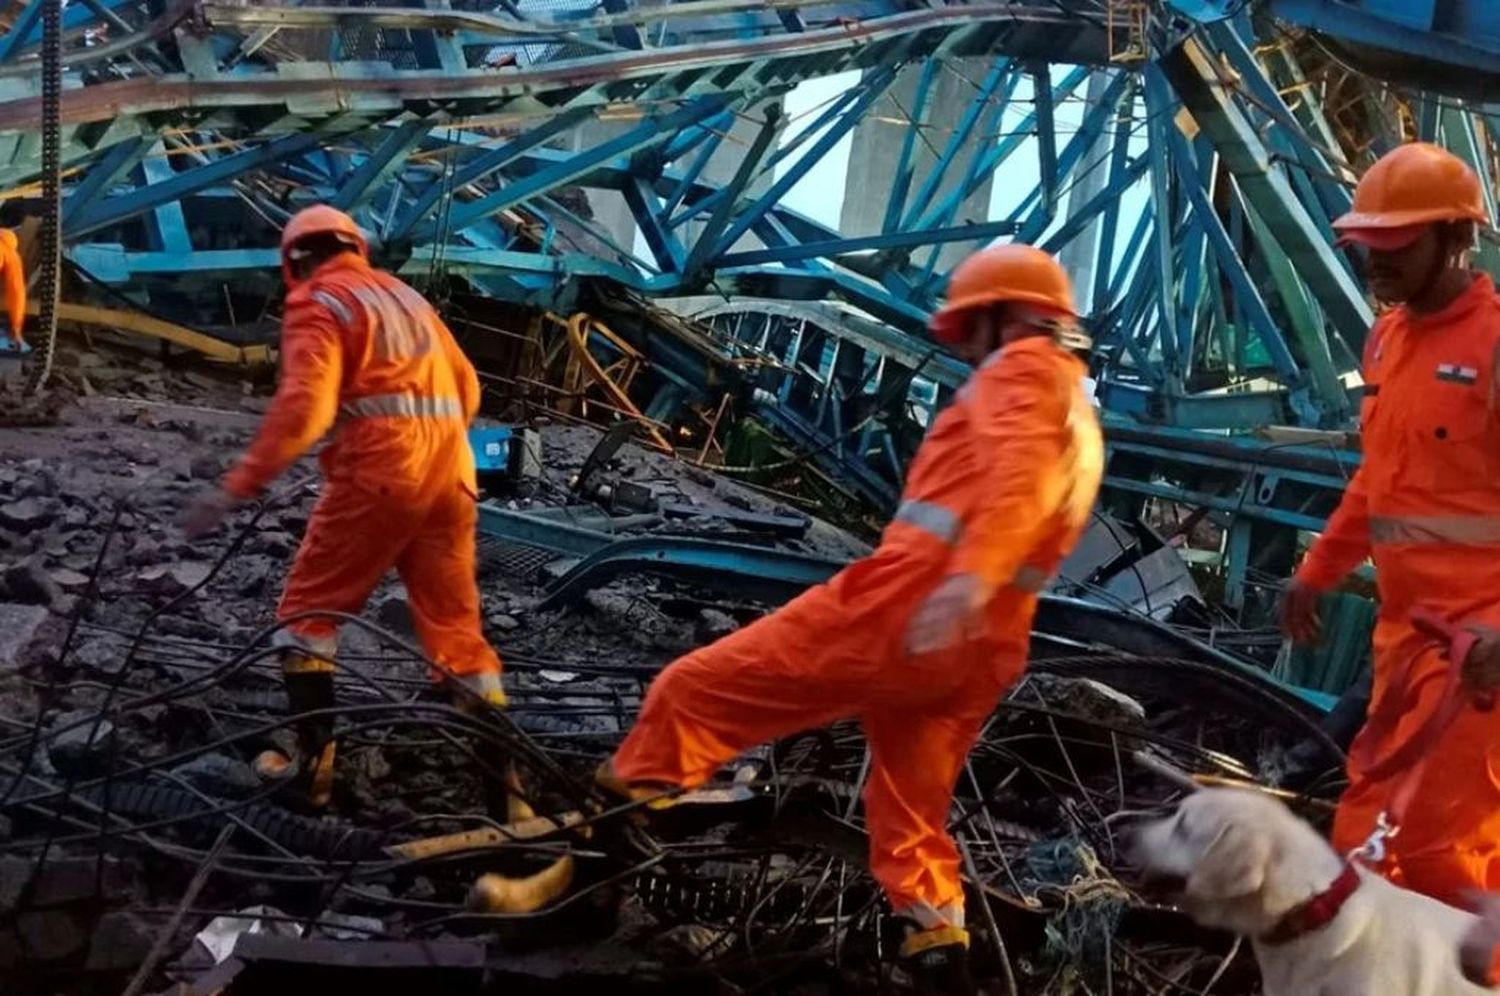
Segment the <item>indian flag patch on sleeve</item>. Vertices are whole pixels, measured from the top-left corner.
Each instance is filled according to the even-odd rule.
[[[1452,364],[1438,364],[1436,371],[1436,377],[1440,380],[1466,384],[1473,384],[1477,382],[1478,376],[1477,368]]]

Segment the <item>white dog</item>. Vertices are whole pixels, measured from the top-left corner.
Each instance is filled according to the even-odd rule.
[[[1471,996],[1491,992],[1466,980],[1460,966],[1459,947],[1479,922],[1475,916],[1391,884],[1363,869],[1350,867],[1315,830],[1274,799],[1251,791],[1206,788],[1187,797],[1173,816],[1146,824],[1132,835],[1129,855],[1141,869],[1147,889],[1157,886],[1198,923],[1250,937],[1262,972],[1264,996]]]

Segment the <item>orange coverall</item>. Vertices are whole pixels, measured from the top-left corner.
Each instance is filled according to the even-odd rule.
[[[1336,814],[1333,841],[1339,849],[1352,849],[1368,838],[1403,772],[1375,781],[1364,775],[1357,757],[1384,758],[1416,731],[1442,702],[1448,664],[1442,649],[1412,627],[1409,616],[1417,605],[1433,610],[1452,623],[1500,625],[1500,376],[1500,300],[1489,277],[1478,276],[1469,290],[1439,314],[1415,316],[1402,307],[1381,316],[1367,342],[1364,361],[1366,395],[1362,405],[1363,461],[1325,530],[1298,571],[1298,579],[1316,589],[1328,589],[1366,558],[1373,555],[1381,604],[1374,634],[1373,712],[1390,695],[1399,695],[1408,708],[1388,743],[1365,743],[1373,734],[1368,727],[1357,740],[1348,769],[1349,785]],[[1390,840],[1391,866],[1387,872],[1411,888],[1456,905],[1466,904],[1465,892],[1500,888],[1500,718],[1467,706],[1433,747],[1396,836]]]
[[[465,429],[480,404],[477,374],[433,308],[414,290],[350,252],[326,261],[306,282],[289,281],[282,342],[282,378],[269,413],[244,459],[225,477],[224,489],[241,498],[257,493],[335,425],[334,440],[319,454],[325,482],[280,602],[278,617],[284,620],[312,609],[358,613],[376,584],[394,565],[407,589],[414,624],[427,655],[459,676],[499,671],[501,661],[482,635],[475,560],[476,496],[475,468]],[[289,634],[312,651],[331,656],[336,646],[337,622],[316,618],[289,623]]]
[[[612,761],[614,774],[625,782],[699,786],[723,764],[754,745],[854,716],[861,722],[873,756],[865,799],[871,842],[871,869],[896,910],[927,927],[963,926],[959,855],[946,829],[955,781],[984,722],[1024,668],[1037,593],[1074,544],[1090,513],[1102,471],[1102,442],[1093,408],[1083,390],[1084,364],[1045,337],[1022,339],[992,355],[933,424],[910,468],[902,503],[875,552],[767,617],[670,665],[651,684],[639,721]],[[973,640],[915,658],[904,649],[908,620],[945,576],[971,572],[997,588]]]
[[[11,341],[18,346],[22,344],[27,302],[27,288],[23,265],[18,249],[18,238],[12,230],[0,229],[0,279],[3,283],[4,304],[8,315]]]

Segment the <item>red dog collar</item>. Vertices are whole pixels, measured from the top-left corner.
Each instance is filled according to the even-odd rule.
[[[1271,931],[1260,938],[1263,943],[1275,945],[1288,943],[1324,927],[1335,919],[1347,901],[1359,887],[1361,881],[1358,869],[1352,864],[1346,864],[1341,873],[1326,890],[1288,912]]]

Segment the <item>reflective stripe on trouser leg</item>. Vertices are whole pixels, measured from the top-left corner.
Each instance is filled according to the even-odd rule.
[[[454,679],[485,702],[493,705],[502,706],[506,705],[508,700],[503,688],[500,673],[493,671],[486,671],[472,674],[456,675]]]
[[[940,907],[935,907],[925,902],[915,903],[893,912],[895,916],[917,923],[923,931],[933,931],[944,927],[965,928],[965,910],[962,902],[956,901]]]
[[[288,627],[284,627],[274,632],[271,643],[274,647],[283,648],[284,652],[281,657],[282,669],[287,671],[289,659],[298,651],[305,652],[295,655],[314,662],[321,660],[328,670],[334,669],[331,660],[337,653],[338,643],[337,633],[330,635],[309,634],[298,632]],[[317,669],[311,663],[303,669]]]

